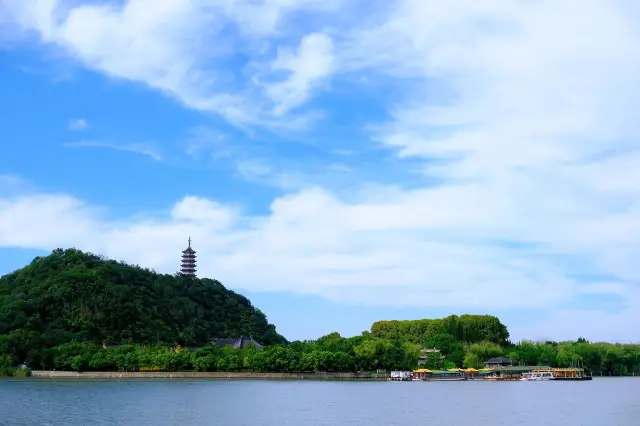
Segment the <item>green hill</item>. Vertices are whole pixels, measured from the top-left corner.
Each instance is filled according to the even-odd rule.
[[[267,322],[265,315],[246,298],[227,289],[219,281],[162,274],[73,249],[66,250],[56,249],[48,256],[35,258],[30,265],[0,278],[0,355],[6,363],[26,362],[35,366],[41,365],[49,348],[73,341],[86,341],[109,344],[162,342],[187,346],[204,346],[212,338],[250,336],[263,345],[286,343],[286,339],[277,333],[275,327]]]

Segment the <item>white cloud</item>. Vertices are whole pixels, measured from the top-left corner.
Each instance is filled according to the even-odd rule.
[[[578,337],[583,337],[593,341],[602,341],[626,343],[640,343],[640,335],[637,331],[640,326],[640,319],[637,312],[640,307],[639,303],[633,303],[620,312],[613,313],[601,311],[597,309],[583,310],[576,309],[553,312],[549,318],[518,330],[517,339],[546,340],[552,339],[557,341],[566,340],[574,340]],[[636,298],[640,296],[638,291],[628,292],[627,296]]]
[[[157,148],[151,144],[147,143],[141,143],[125,144],[121,145],[98,141],[82,141],[78,142],[73,142],[62,144],[66,147],[87,148],[104,148],[140,154],[151,158],[156,161],[163,161],[163,158]]]
[[[268,97],[275,102],[274,115],[280,116],[306,101],[314,85],[329,75],[332,71],[333,57],[333,42],[326,34],[314,33],[303,38],[297,52],[287,48],[278,49],[278,56],[270,66],[275,70],[283,70],[289,73],[288,78],[284,81],[265,86]]]
[[[222,158],[232,156],[233,149],[227,136],[224,134],[214,129],[200,126],[189,130],[189,135],[186,141],[186,154],[192,157],[197,157],[205,152],[213,158]]]
[[[20,177],[14,174],[0,174],[0,187],[4,188],[8,188],[8,187],[12,188],[17,186],[21,186],[24,182],[24,180]]]
[[[345,175],[351,173],[351,169],[344,165],[338,163],[334,164],[314,163],[310,161],[283,161],[273,158],[246,157],[236,160],[234,165],[237,177],[250,182],[279,189],[285,191],[296,191],[310,187],[322,185],[327,186],[335,186],[336,182],[343,181]]]
[[[110,222],[97,219],[92,215],[99,210],[69,196],[37,195],[4,201],[0,206],[0,245],[29,245],[39,248],[52,248],[52,244],[73,245],[98,251],[119,258],[123,257],[170,273],[178,266],[179,247],[187,234],[192,236],[203,260],[200,270],[203,274],[219,277],[231,286],[259,290],[287,289],[338,297],[336,291],[346,291],[350,298],[367,302],[435,306],[458,304],[469,306],[538,306],[548,304],[548,300],[531,296],[548,287],[560,299],[569,296],[575,285],[550,268],[541,273],[529,260],[494,246],[477,247],[444,240],[435,241],[417,233],[432,227],[442,227],[443,218],[428,214],[422,206],[436,200],[438,196],[416,193],[404,198],[389,199],[386,203],[364,203],[356,206],[345,204],[322,189],[311,189],[275,199],[268,217],[241,216],[235,209],[204,199],[188,197],[176,204],[165,218],[149,218]],[[415,207],[421,210],[409,215],[393,215],[400,209]],[[348,291],[360,287],[380,290],[366,293]],[[389,299],[399,285],[404,291]],[[31,221],[40,225],[29,227],[24,224]],[[432,292],[441,293],[435,299]]]
[[[171,273],[179,267],[179,254],[187,236],[191,236],[200,255],[200,275],[219,278],[228,286],[252,290],[287,290],[320,295],[332,300],[403,306],[454,307],[456,311],[472,308],[492,310],[506,308],[552,308],[580,293],[604,292],[632,296],[629,309],[621,314],[597,314],[608,318],[624,319],[616,338],[637,338],[637,292],[630,284],[605,283],[582,287],[577,281],[567,278],[568,268],[535,249],[515,250],[503,247],[490,240],[483,241],[483,235],[493,236],[506,216],[498,210],[494,223],[473,220],[473,216],[485,217],[487,211],[479,204],[452,217],[441,214],[435,205],[452,212],[457,210],[454,199],[447,200],[437,191],[422,191],[406,194],[388,195],[385,202],[374,201],[349,204],[320,189],[310,189],[275,199],[267,216],[247,216],[235,207],[191,196],[176,203],[163,217],[140,215],[127,219],[109,220],[106,210],[88,205],[70,196],[40,194],[0,200],[0,245],[44,249],[75,246]],[[606,338],[605,330],[586,328],[580,313],[573,322],[567,313],[559,312],[565,322],[555,335],[577,333],[592,338]],[[531,326],[533,332],[540,332],[544,328]],[[559,240],[571,235],[558,235]]]
[[[80,118],[70,119],[68,126],[70,130],[75,131],[80,131],[85,130],[88,126],[88,122],[84,119]]]
[[[33,189],[29,182],[19,176],[15,174],[11,174],[7,173],[4,174],[0,173],[0,198],[5,197],[17,195],[23,195],[30,192]]]
[[[83,4],[61,0],[34,0],[26,3],[21,0],[6,0],[0,7],[0,11],[20,29],[36,33],[42,42],[58,48],[87,67],[104,73],[112,77],[142,83],[176,98],[190,108],[217,113],[236,125],[261,125],[278,129],[284,127],[296,128],[305,124],[305,117],[285,121],[273,120],[268,111],[267,100],[255,94],[258,88],[250,80],[242,81],[238,72],[227,65],[228,58],[244,48],[252,52],[252,47],[260,38],[275,37],[289,14],[301,10],[333,11],[341,2],[337,0],[232,0],[228,1],[192,0],[163,0],[160,5],[156,0],[128,0],[123,2]],[[300,92],[294,100],[284,100],[285,93],[273,94],[287,104],[286,110],[307,96],[309,82],[314,76],[299,74],[306,71],[298,59],[293,70],[296,80],[289,85]],[[318,55],[326,55],[326,40],[312,36],[303,43],[304,49],[301,53],[317,64]],[[225,32],[233,31],[240,29],[241,40],[225,36]],[[310,49],[321,49],[315,53],[306,49],[307,43]]]

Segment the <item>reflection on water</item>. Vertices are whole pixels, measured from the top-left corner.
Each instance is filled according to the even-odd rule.
[[[59,381],[42,379],[0,380],[0,425],[222,425],[226,426],[241,425],[440,425],[444,426],[463,425],[485,426],[508,425],[541,426],[547,425],[614,426],[636,426],[640,424],[640,378],[595,378],[590,382],[346,382],[159,380],[117,381]]]

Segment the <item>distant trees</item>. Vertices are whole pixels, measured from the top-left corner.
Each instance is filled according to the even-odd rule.
[[[317,341],[295,342],[289,345],[269,345],[259,351],[252,347],[245,349],[235,349],[229,346],[221,347],[210,345],[193,350],[161,344],[149,345],[127,345],[104,347],[92,342],[72,342],[63,344],[50,349],[50,364],[42,367],[49,369],[73,371],[221,371],[290,372],[353,372],[363,370],[388,369],[408,369],[416,365],[418,354],[418,346],[407,342],[393,342],[378,338],[366,339],[336,337],[337,333],[328,338],[322,338]],[[329,350],[326,345],[328,340],[338,344],[338,339],[340,344]]]
[[[286,345],[269,345],[259,351],[254,348],[238,349],[210,345],[190,350],[165,344],[140,345],[128,344],[105,348],[93,342],[69,342],[47,350],[47,363],[39,368],[78,371],[207,371],[304,372],[346,372],[405,369],[413,369],[417,367],[420,346],[411,342],[367,336],[343,338],[336,332],[312,341],[296,341]],[[546,365],[554,367],[567,367],[582,364],[594,375],[621,375],[640,374],[640,346],[601,343],[553,342],[524,342],[504,348],[490,342],[483,342],[470,344],[457,342],[452,346],[462,345],[462,360],[458,363],[452,362],[450,353],[442,358],[442,353],[434,352],[427,353],[423,367],[434,370],[458,367],[481,369],[488,358],[505,355],[514,361],[532,365]],[[0,369],[16,366],[5,355],[1,360]]]
[[[376,321],[370,329],[373,336],[391,339],[402,339],[421,344],[431,341],[437,336],[447,335],[452,336],[454,341],[475,343],[485,341],[501,345],[508,345],[509,334],[507,328],[497,317],[488,315],[452,315],[442,319],[405,320],[397,321]]]
[[[26,362],[30,365],[44,367],[56,365],[52,348],[78,342],[99,344],[153,344],[161,342],[172,345],[193,346],[206,346],[211,338],[251,336],[262,344],[279,344],[287,342],[266,319],[263,313],[253,307],[248,299],[227,289],[216,280],[191,278],[178,275],[161,275],[149,270],[109,260],[73,249],[66,250],[56,249],[48,256],[35,258],[30,265],[0,278],[0,364],[15,364]]]

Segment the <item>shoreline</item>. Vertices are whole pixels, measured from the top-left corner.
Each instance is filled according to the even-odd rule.
[[[332,373],[268,373],[246,372],[96,372],[54,371],[32,370],[30,378],[53,379],[167,379],[198,379],[221,380],[308,380],[325,381],[329,380],[338,381],[385,381],[389,379],[389,374]]]

